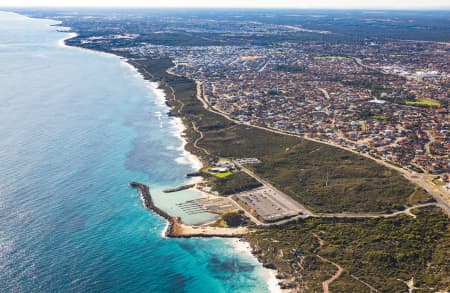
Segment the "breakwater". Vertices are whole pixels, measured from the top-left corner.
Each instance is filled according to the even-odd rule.
[[[194,172],[186,174],[187,177],[200,177],[204,175],[200,172]]]
[[[172,217],[164,211],[155,206],[155,205],[152,199],[149,186],[146,185],[142,183],[136,182],[130,182],[129,185],[134,188],[138,189],[142,200],[144,205],[146,208],[151,210],[157,214],[170,222],[170,220],[171,222],[173,217]]]
[[[181,222],[181,220],[171,216],[167,213],[159,208],[155,205],[151,196],[150,190],[149,186],[142,183],[136,182],[130,182],[129,184],[130,186],[139,190],[139,193],[143,203],[144,207],[152,211],[163,218],[168,221],[168,225],[164,236],[171,237],[178,237],[174,233],[174,224]]]
[[[194,184],[186,184],[188,185],[184,185],[173,188],[167,189],[162,191],[165,193],[172,193],[188,189],[192,188],[196,185]]]

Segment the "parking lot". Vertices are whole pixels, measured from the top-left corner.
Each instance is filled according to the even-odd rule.
[[[264,221],[271,222],[290,217],[297,215],[300,211],[298,207],[295,203],[290,200],[285,200],[285,198],[279,194],[277,190],[272,189],[268,187],[265,187],[257,189],[251,191],[239,194],[236,196],[237,200],[245,204],[251,212],[255,214],[264,220]]]

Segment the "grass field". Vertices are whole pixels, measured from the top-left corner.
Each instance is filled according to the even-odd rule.
[[[448,183],[445,182],[440,179],[436,178],[434,180],[433,178],[433,183],[437,186],[444,186],[448,184]]]
[[[412,106],[427,107],[439,107],[442,105],[437,101],[431,99],[419,98],[416,100],[412,101],[410,100],[406,101],[406,105]]]
[[[205,167],[207,168],[204,168],[200,171],[202,172],[209,175],[213,176],[217,178],[225,178],[230,176],[234,174],[230,171],[222,172],[221,173],[217,172],[213,172],[209,171],[209,167]]]
[[[231,176],[233,173],[230,171],[226,171],[228,172],[218,173],[212,173],[212,175],[218,178],[225,178]]]

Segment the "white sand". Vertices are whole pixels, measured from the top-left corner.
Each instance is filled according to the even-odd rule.
[[[181,156],[174,160],[179,164],[191,165],[194,170],[200,170],[203,166],[201,160],[196,156],[189,152],[185,150],[185,146],[187,143],[186,139],[183,136],[183,134],[186,129],[185,125],[183,124],[182,119],[178,117],[174,117],[170,122],[172,126],[173,131],[173,135],[180,139],[182,145],[177,149],[181,152]],[[148,82],[148,86],[152,91],[155,95],[157,100],[160,104],[164,104],[166,100],[166,95],[163,89],[159,88],[159,82]],[[196,183],[200,182],[198,178],[193,178],[192,183]]]
[[[191,165],[193,169],[198,170],[200,170],[203,166],[203,165],[199,158],[191,153],[185,150],[185,146],[187,143],[186,139],[183,136],[183,134],[186,129],[185,125],[183,123],[181,118],[177,117],[175,117],[172,123],[176,131],[174,133],[180,140],[182,143],[180,149],[182,152],[182,156],[181,156],[176,159],[177,163],[182,164],[187,164]]]
[[[159,104],[160,105],[161,105],[165,104],[166,100],[166,96],[164,90],[159,88],[160,84],[157,82],[151,82],[149,81],[147,86],[149,87],[154,94]]]
[[[76,33],[68,33],[68,36],[64,38],[59,40],[58,42],[58,46],[63,47],[69,47],[71,46],[67,46],[65,42],[66,40],[77,37],[79,35]]]

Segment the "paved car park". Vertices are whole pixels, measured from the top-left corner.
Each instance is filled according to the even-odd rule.
[[[279,191],[266,187],[255,189],[248,192],[241,193],[236,196],[237,200],[241,202],[253,213],[257,215],[265,221],[270,222],[275,221],[294,216],[299,214],[300,210],[296,204],[296,203],[286,199],[277,192]]]

